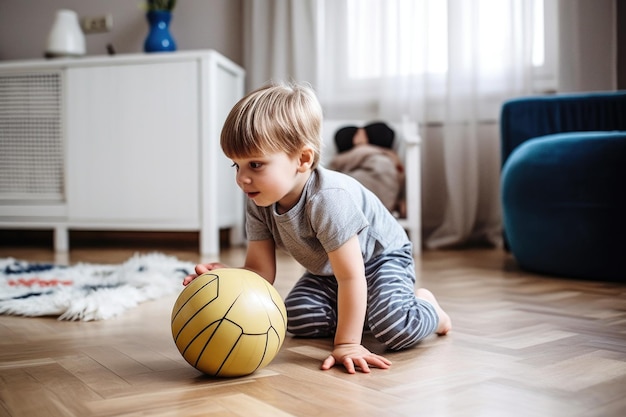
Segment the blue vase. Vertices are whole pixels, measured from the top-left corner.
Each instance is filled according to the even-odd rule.
[[[147,14],[147,19],[149,23],[149,32],[144,44],[144,52],[153,52],[176,51],[176,43],[169,31],[169,24],[172,16],[170,11],[149,11]]]

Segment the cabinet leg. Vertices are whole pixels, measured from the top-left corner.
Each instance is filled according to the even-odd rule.
[[[63,226],[56,226],[54,229],[54,250],[57,252],[67,252],[69,249],[69,238],[68,231],[67,227]]]
[[[200,254],[204,256],[215,256],[219,255],[219,230],[203,229],[200,232]]]

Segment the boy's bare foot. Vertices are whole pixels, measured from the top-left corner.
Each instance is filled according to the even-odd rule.
[[[437,301],[434,295],[428,290],[424,288],[420,288],[416,290],[416,296],[429,302],[434,306],[439,318],[439,324],[436,333],[439,335],[445,335],[450,331],[452,327],[451,323],[451,319],[447,313],[443,310]]]

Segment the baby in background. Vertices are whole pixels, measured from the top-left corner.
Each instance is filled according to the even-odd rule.
[[[393,147],[396,133],[386,124],[382,122],[373,122],[363,127],[347,126],[338,130],[335,135],[335,141],[337,152],[329,164],[329,168],[342,172],[356,179],[367,188],[377,195],[388,210],[395,213],[400,217],[406,217],[406,207],[404,195],[404,186],[405,180],[403,163]]]

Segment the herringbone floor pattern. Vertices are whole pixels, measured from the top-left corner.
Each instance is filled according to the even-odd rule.
[[[170,334],[169,317],[175,296],[144,304],[116,319],[98,322],[60,322],[50,318],[24,318],[0,316],[0,416],[294,416],[472,416],[623,417],[626,413],[626,285],[543,277],[518,270],[510,256],[498,248],[449,251],[426,251],[418,262],[422,285],[434,292],[453,320],[453,331],[444,337],[433,336],[417,347],[403,352],[385,354],[394,362],[390,370],[375,370],[370,374],[347,375],[340,367],[325,372],[318,369],[321,361],[329,352],[330,340],[287,339],[277,358],[266,368],[251,376],[235,379],[216,379],[203,376],[187,364],[176,350]],[[64,261],[77,262],[117,263],[126,260],[135,250],[109,249],[76,249]],[[277,288],[284,296],[302,270],[290,259],[281,256]],[[39,261],[59,261],[51,251],[36,249],[13,250],[0,247],[0,255]],[[224,262],[239,266],[244,252],[232,248],[221,255]],[[175,251],[165,248],[161,251],[194,262],[201,260],[191,251]],[[369,347],[379,352],[381,348],[366,337]]]

